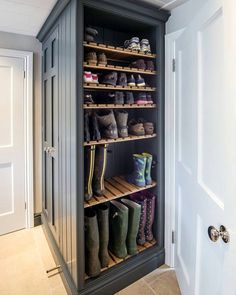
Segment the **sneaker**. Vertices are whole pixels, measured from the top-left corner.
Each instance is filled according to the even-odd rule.
[[[92,73],[89,71],[84,71],[84,82],[87,83],[93,83]]]
[[[147,104],[147,97],[145,92],[140,92],[136,98],[135,101],[136,104],[141,104],[139,105]]]
[[[85,41],[90,42],[94,42],[94,37],[92,35],[86,34],[85,35]]]
[[[98,31],[95,29],[91,27],[86,27],[85,31],[86,33],[87,34],[92,36],[95,37],[98,35]]]
[[[146,65],[144,60],[143,59],[139,59],[135,61],[130,64],[131,69],[132,68],[136,68],[142,70],[146,70]]]
[[[120,73],[118,80],[117,86],[118,85],[123,86],[127,86],[127,77],[125,73]]]
[[[128,104],[134,104],[134,99],[133,92],[126,91],[128,92],[126,92],[125,103]]]
[[[84,98],[84,103],[87,104],[94,104],[94,101],[91,94],[86,94]]]
[[[91,64],[97,64],[97,56],[96,52],[88,52],[85,56],[85,61]]]
[[[153,61],[149,60],[151,61],[147,61],[146,64],[146,69],[152,71],[156,70],[155,69],[155,67]]]
[[[147,102],[149,104],[153,104],[153,100],[151,94],[146,94]]]
[[[128,48],[127,49],[140,51],[140,41],[138,37],[134,37],[129,40],[126,40],[124,43],[124,48]]]
[[[107,58],[105,54],[104,53],[100,53],[99,55],[98,53],[98,64],[107,65]]]
[[[111,72],[105,75],[102,80],[102,83],[115,86],[117,82],[117,78],[118,78],[117,72],[113,72],[115,71]]]
[[[133,75],[130,75],[128,79],[128,86],[136,86],[135,79]]]
[[[136,85],[139,87],[144,87],[146,85],[144,79],[140,76],[142,75],[138,75],[136,79]]]
[[[140,51],[144,52],[145,53],[151,53],[151,51],[149,41],[148,39],[142,39],[140,43]]]
[[[153,122],[148,121],[144,120],[146,119],[140,118],[136,121],[139,123],[142,123],[144,127],[145,133],[147,135],[153,135],[154,131],[154,126]]]
[[[98,84],[99,83],[98,80],[98,75],[96,74],[92,74],[92,83],[94,83]]]

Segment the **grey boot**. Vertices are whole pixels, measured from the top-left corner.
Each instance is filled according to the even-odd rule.
[[[103,137],[110,139],[117,139],[118,137],[117,126],[113,111],[114,110],[102,110],[97,112],[97,117],[101,132],[102,132]]]
[[[118,130],[118,135],[123,138],[128,137],[128,128],[127,124],[128,118],[128,112],[127,112],[123,110],[119,111],[115,111],[115,116],[117,124]]]
[[[94,166],[93,183],[93,191],[95,195],[99,196],[103,195],[105,191],[104,182],[104,177],[106,168],[107,160],[107,146],[109,145],[99,145],[96,147],[95,158]]]

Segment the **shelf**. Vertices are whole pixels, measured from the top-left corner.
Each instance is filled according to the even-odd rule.
[[[107,109],[105,108],[112,109],[127,109],[125,108],[134,109],[150,109],[156,108],[156,104],[147,104],[143,105],[137,104],[84,104],[83,107],[85,109]]]
[[[85,208],[97,205],[119,198],[124,197],[133,193],[139,192],[147,189],[155,187],[157,184],[154,180],[151,185],[148,185],[144,187],[139,187],[126,181],[124,177],[122,176],[117,176],[109,179],[105,180],[105,187],[106,191],[103,196],[97,197],[98,196],[94,196],[88,201],[84,201],[84,208]]]
[[[149,58],[155,59],[156,58],[156,54],[145,54],[140,52],[134,51],[128,50],[130,49],[125,49],[121,47],[116,47],[103,44],[101,44],[93,42],[87,42],[85,41],[83,42],[84,48],[93,49],[97,51],[101,51],[105,53],[109,53],[109,56],[115,58],[130,57]]]
[[[136,87],[126,86],[121,86],[117,85],[115,86],[103,84],[89,83],[84,83],[84,88],[97,91],[95,90],[105,90],[122,91],[126,90],[129,91],[139,91],[152,92],[156,91],[156,88],[152,87],[140,87],[134,86]]]
[[[85,69],[102,70],[116,71],[132,73],[137,74],[152,75],[156,75],[156,71],[144,70],[140,70],[136,68],[124,67],[119,66],[105,65],[107,66],[101,65],[97,65],[91,64],[84,62],[84,67]]]
[[[155,133],[151,135],[136,136],[134,135],[129,135],[129,136],[125,138],[109,139],[102,139],[98,141],[94,141],[84,142],[84,146],[100,145],[116,143],[131,141],[139,140],[148,139],[156,137],[156,135]]]

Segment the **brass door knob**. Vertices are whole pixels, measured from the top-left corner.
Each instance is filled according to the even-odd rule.
[[[214,226],[210,226],[208,229],[208,234],[210,239],[214,242],[219,241],[217,240],[221,237],[224,242],[225,243],[229,243],[230,239],[229,233],[223,225],[221,225],[219,230],[217,230]]]

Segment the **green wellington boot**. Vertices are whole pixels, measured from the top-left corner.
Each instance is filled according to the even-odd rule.
[[[147,153],[142,153],[143,156],[146,157],[146,161],[145,174],[145,179],[146,185],[151,185],[152,183],[151,172],[153,157],[151,154]]]
[[[112,253],[119,258],[123,258],[127,256],[126,240],[128,229],[128,208],[124,205],[119,202],[115,201],[111,201],[110,204],[110,236],[109,247]]]
[[[127,250],[128,254],[133,255],[137,253],[138,253],[137,243],[136,241],[139,227],[141,212],[141,205],[140,205],[137,203],[127,199],[122,199],[121,202],[127,206],[129,210],[128,225],[128,231],[126,240]]]
[[[93,195],[92,187],[92,183],[94,171],[95,152],[95,147],[94,145],[90,147],[85,149],[85,166],[84,185],[84,199],[87,200],[91,199],[91,198]]]
[[[99,259],[99,234],[97,218],[96,212],[92,209],[90,208],[85,210],[85,254],[86,252],[85,259],[85,270],[87,275],[91,277],[95,277],[99,275],[101,270],[101,267]]]
[[[100,246],[99,247],[99,257],[101,265],[102,268],[107,267],[109,264],[108,244],[109,240],[109,207],[105,204],[103,204],[99,206],[97,212],[98,219],[99,237]]]
[[[96,147],[95,158],[94,170],[93,181],[93,190],[95,195],[99,196],[103,195],[105,191],[104,182],[104,177],[106,168],[107,160],[107,144],[103,145],[100,145]]]

